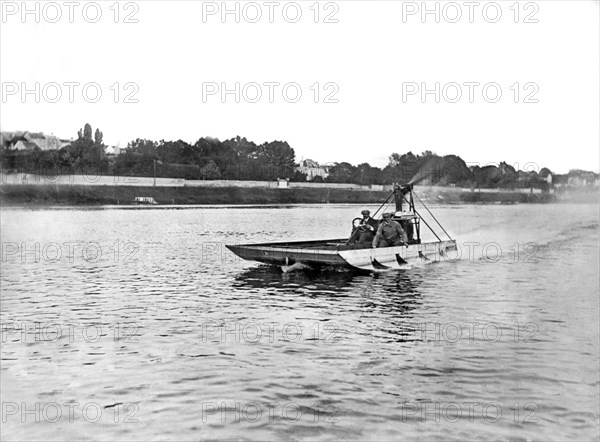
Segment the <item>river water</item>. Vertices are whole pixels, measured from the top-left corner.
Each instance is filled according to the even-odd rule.
[[[598,438],[599,426],[599,292],[598,205],[463,205],[434,207],[436,215],[459,244],[460,253],[443,262],[376,274],[343,272],[289,272],[237,259],[224,248],[224,244],[282,240],[338,238],[349,235],[350,223],[363,207],[340,205],[276,207],[108,208],[4,209],[1,214],[2,261],[1,284],[2,349],[1,354],[2,438],[16,440],[118,440],[281,439],[307,440],[520,439],[556,440]]]

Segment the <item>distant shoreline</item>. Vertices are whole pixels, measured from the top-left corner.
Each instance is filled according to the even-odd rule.
[[[116,206],[154,207],[158,206],[133,205],[134,197],[153,197],[161,206],[182,205],[266,205],[311,204],[375,204],[383,202],[390,194],[386,191],[376,191],[314,188],[310,189],[303,188],[295,189],[224,187],[199,188],[187,187],[168,187],[64,185],[25,185],[1,184],[0,189],[0,203],[3,207],[36,206]],[[488,204],[549,203],[564,200],[551,194],[492,192],[486,193],[472,192],[451,188],[420,194],[421,198],[430,203],[449,204],[470,204],[477,203]],[[597,201],[597,192],[588,192],[583,199],[590,202]]]

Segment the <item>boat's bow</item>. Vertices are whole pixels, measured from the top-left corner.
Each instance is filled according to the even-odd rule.
[[[401,246],[378,248],[372,248],[352,250],[342,250],[338,251],[339,256],[350,266],[356,268],[364,270],[377,271],[400,268],[411,263],[440,261],[448,258],[448,252],[456,250],[456,241],[446,241],[434,242]]]

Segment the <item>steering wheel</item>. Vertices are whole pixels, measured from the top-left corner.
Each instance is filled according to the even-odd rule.
[[[363,218],[358,217],[352,220],[352,227],[353,231],[357,230],[358,229],[360,231],[365,231],[367,230],[366,226],[359,224],[362,222]]]

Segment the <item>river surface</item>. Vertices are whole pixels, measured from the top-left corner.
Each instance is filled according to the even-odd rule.
[[[599,430],[599,269],[598,205],[549,205],[434,206],[435,215],[458,241],[460,254],[441,262],[377,274],[342,272],[290,272],[236,259],[223,244],[287,240],[340,238],[348,235],[351,221],[363,207],[339,205],[273,207],[109,208],[4,209],[1,214],[2,261],[1,284],[2,353],[1,358],[2,440],[148,440],[253,439],[332,440],[496,439],[527,440],[598,439]]]

